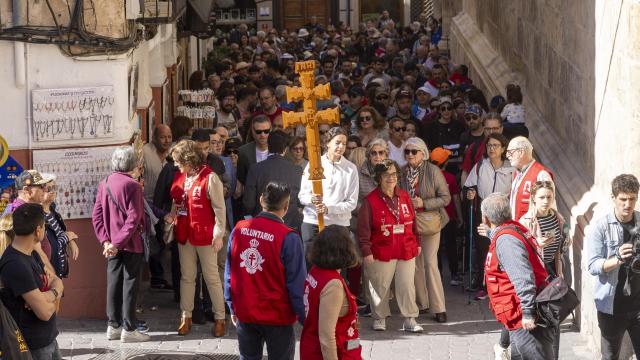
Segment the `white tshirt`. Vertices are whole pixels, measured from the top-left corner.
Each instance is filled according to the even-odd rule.
[[[403,141],[403,142],[400,147],[396,147],[391,141],[387,141],[389,150],[389,159],[393,160],[398,163],[399,166],[401,167],[405,166],[407,162],[404,156],[404,151],[406,144],[407,143]]]
[[[267,158],[269,154],[268,149],[267,150],[261,151],[256,147],[256,162],[259,163],[267,159]]]

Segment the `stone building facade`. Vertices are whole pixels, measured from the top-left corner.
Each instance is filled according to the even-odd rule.
[[[585,230],[591,219],[601,216],[612,208],[610,184],[615,175],[629,173],[640,176],[640,92],[640,2],[617,0],[521,0],[513,1],[491,0],[440,0],[438,8],[443,18],[444,30],[454,62],[469,64],[472,79],[490,96],[505,93],[506,84],[517,82],[523,89],[527,117],[536,156],[556,173],[559,211],[571,219],[571,226],[574,287],[583,301],[576,317],[576,324],[598,354],[600,337],[592,293],[595,279],[588,272],[582,255]],[[627,346],[625,359],[633,351]]]

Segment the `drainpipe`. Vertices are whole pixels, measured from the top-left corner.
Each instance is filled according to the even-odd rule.
[[[351,13],[350,15],[351,9],[351,2],[350,0],[346,0],[346,23],[350,28],[351,24]]]

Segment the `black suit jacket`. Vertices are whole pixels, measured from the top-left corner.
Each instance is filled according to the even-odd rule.
[[[255,142],[251,142],[241,146],[238,150],[237,178],[243,185],[246,185],[247,177],[248,172],[251,165],[257,163],[256,156],[256,146]]]
[[[252,165],[248,172],[243,201],[243,206],[246,214],[257,216],[262,210],[259,199],[267,184],[272,181],[285,183],[290,187],[291,191],[289,208],[287,213],[284,218],[285,224],[294,229],[298,229],[302,221],[302,215],[299,210],[299,202],[298,198],[303,170],[280,155],[271,154],[266,160]]]

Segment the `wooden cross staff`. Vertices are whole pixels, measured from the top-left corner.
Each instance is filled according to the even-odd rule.
[[[316,66],[315,61],[295,62],[295,72],[299,74],[302,87],[286,87],[287,102],[294,102],[303,101],[303,112],[283,112],[283,127],[288,128],[303,124],[306,128],[307,149],[309,160],[309,179],[312,183],[312,188],[314,195],[323,195],[322,185],[323,173],[323,168],[321,162],[321,148],[319,130],[318,128],[319,124],[340,124],[340,114],[338,108],[317,111],[316,101],[330,99],[331,95],[330,84],[318,85],[314,87],[314,73]],[[324,221],[323,214],[318,214],[318,226],[321,231],[324,227]]]

